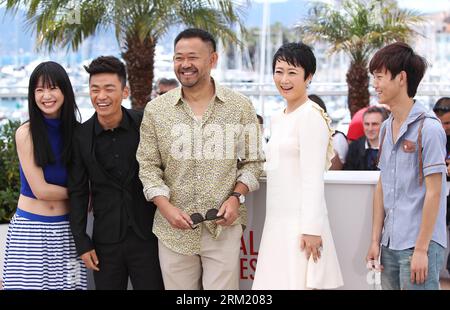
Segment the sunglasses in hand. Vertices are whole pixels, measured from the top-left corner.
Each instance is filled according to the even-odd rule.
[[[191,226],[192,229],[196,229],[200,223],[204,222],[205,221],[210,221],[214,220],[223,219],[224,217],[223,215],[219,216],[217,216],[219,210],[215,208],[211,209],[209,209],[204,216],[202,214],[198,213],[194,213],[190,215],[190,217],[193,223]]]

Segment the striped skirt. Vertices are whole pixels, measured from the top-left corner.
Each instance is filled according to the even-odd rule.
[[[52,290],[63,290],[86,289],[87,285],[86,269],[82,261],[77,254],[67,215],[61,216],[43,216],[34,214],[18,209],[10,223],[7,235],[3,274],[3,289]]]

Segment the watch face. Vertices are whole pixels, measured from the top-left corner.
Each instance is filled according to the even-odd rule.
[[[237,198],[238,198],[239,203],[242,204],[245,202],[245,196],[237,192],[233,192],[232,195],[233,196]]]
[[[245,196],[244,195],[240,195],[239,200],[241,204],[245,203]]]

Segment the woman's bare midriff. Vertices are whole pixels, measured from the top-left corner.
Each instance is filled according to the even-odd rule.
[[[18,208],[30,213],[47,216],[60,216],[69,213],[69,200],[51,201],[47,201],[31,198],[20,194],[18,204]]]

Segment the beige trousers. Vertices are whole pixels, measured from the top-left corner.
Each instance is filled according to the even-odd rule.
[[[201,240],[201,251],[199,255],[184,255],[173,251],[168,248],[160,241],[158,241],[159,249],[159,257],[165,289],[172,290],[235,290],[239,289],[239,265],[240,242],[242,234],[242,225],[234,225],[224,228],[218,239],[214,240],[211,234],[206,227],[201,227],[202,231]]]

